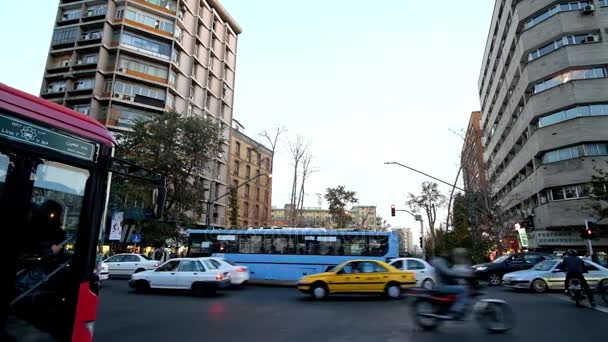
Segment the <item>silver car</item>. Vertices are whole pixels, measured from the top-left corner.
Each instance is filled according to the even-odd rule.
[[[538,293],[542,293],[548,290],[564,290],[564,285],[566,273],[562,270],[562,260],[557,259],[553,260],[548,260],[540,262],[531,269],[508,273],[503,276],[503,285],[511,288],[522,289],[529,289]],[[584,275],[591,288],[596,289],[599,285],[608,286],[608,269],[596,263],[584,260],[587,272]]]

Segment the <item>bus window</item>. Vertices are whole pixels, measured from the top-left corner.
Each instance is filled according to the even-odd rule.
[[[334,236],[317,236],[318,244],[318,251],[320,255],[337,255],[340,249],[341,245],[341,241]]]
[[[368,247],[369,249],[370,255],[375,256],[382,256],[386,254],[387,253],[388,245],[388,237],[386,236],[371,236],[369,239]]]
[[[273,253],[274,254],[287,254],[288,245],[289,241],[289,237],[287,236],[275,236],[272,241]]]
[[[247,254],[257,254],[262,252],[262,236],[248,235],[241,235],[239,239],[239,252]]]
[[[344,241],[343,245],[344,249],[344,255],[353,256],[360,256],[369,255],[367,248],[367,240],[365,236],[344,236]]]
[[[5,155],[1,153],[0,154],[0,195],[2,195],[6,178],[7,175],[9,162],[9,158]]]

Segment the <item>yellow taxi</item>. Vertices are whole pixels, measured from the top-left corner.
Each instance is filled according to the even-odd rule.
[[[414,287],[416,283],[415,272],[403,271],[399,270],[384,262],[376,260],[351,260],[338,265],[328,272],[305,276],[300,279],[297,284],[298,291],[312,295],[316,299],[322,299],[326,297],[330,294],[367,293],[372,293],[385,294],[388,298],[395,299],[400,298],[402,290],[407,288]]]

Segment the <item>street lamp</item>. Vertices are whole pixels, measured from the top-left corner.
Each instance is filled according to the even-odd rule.
[[[421,240],[422,258],[426,260],[426,249],[424,243],[424,232],[422,215],[416,214],[412,212],[405,209],[395,209],[395,211],[400,211],[405,212],[413,216],[416,221],[420,222],[420,230]]]
[[[245,185],[262,176],[266,176],[270,179],[272,178],[272,174],[270,173],[258,173],[257,175],[251,178],[234,188],[228,187],[228,191],[221,195],[215,198],[213,201],[209,200],[206,201],[207,206],[206,223],[207,228],[210,226],[211,222],[211,217],[213,214],[213,203],[214,203],[226,196],[230,194],[231,190],[240,188],[241,187]]]

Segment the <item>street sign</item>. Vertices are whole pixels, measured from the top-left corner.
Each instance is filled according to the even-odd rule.
[[[525,229],[518,229],[517,231],[518,235],[519,243],[520,241],[520,246],[523,248],[527,248],[528,246],[528,239],[527,234]]]
[[[86,160],[94,160],[95,144],[71,137],[67,135],[36,125],[4,115],[0,115],[0,135],[6,138],[23,143],[39,147],[56,151],[66,155]]]
[[[141,234],[133,234],[131,238],[131,241],[136,244],[136,243],[140,243],[142,241],[142,237]]]

